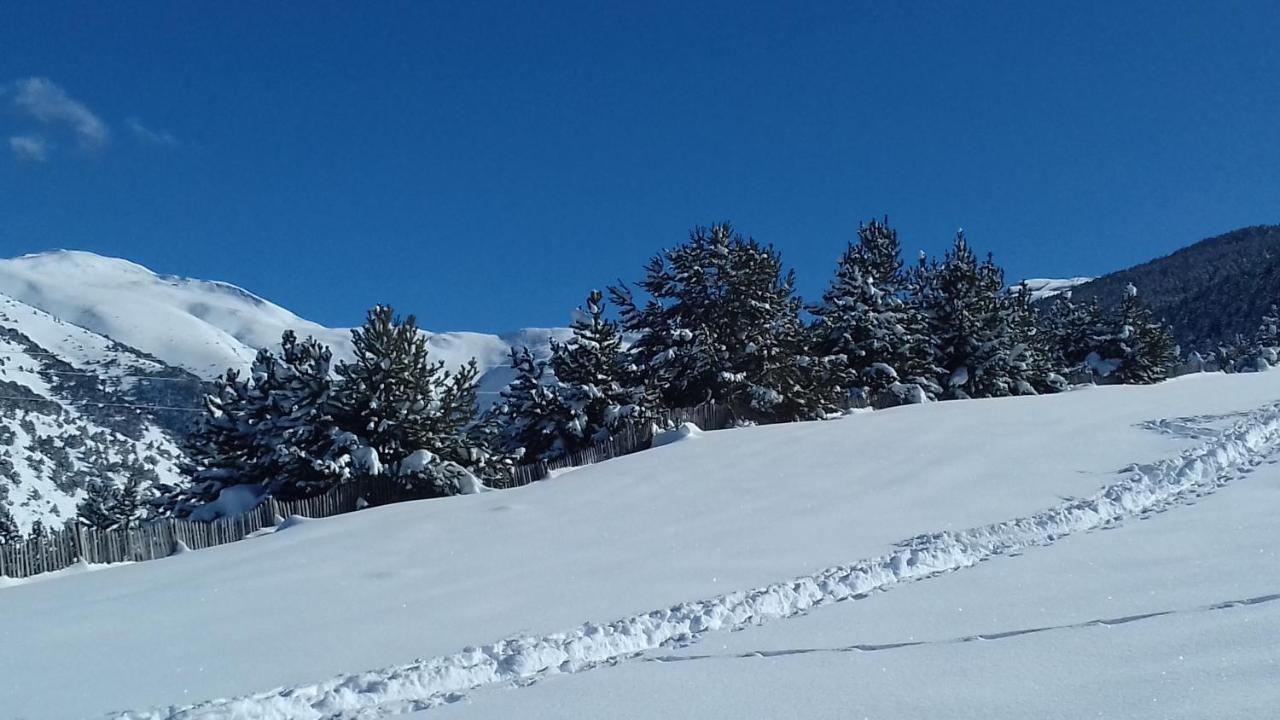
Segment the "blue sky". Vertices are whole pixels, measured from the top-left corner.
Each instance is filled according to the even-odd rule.
[[[159,271],[235,282],[326,325],[354,324],[374,302],[389,302],[430,328],[487,330],[562,323],[591,287],[637,276],[645,257],[684,238],[689,226],[726,219],[781,249],[807,297],[817,295],[860,219],[888,213],[909,252],[940,252],[958,226],[1016,277],[1095,274],[1127,266],[1234,227],[1280,221],[1280,12],[1272,2],[926,3],[353,3],[64,3],[41,0],[0,7],[0,256],[64,246],[126,257]]]

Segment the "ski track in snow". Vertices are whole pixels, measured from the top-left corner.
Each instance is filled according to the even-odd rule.
[[[1027,628],[1000,632],[975,634],[937,640],[907,641],[894,643],[862,644],[834,647],[819,647],[756,651],[727,654],[671,655],[639,658],[647,662],[667,663],[700,660],[723,660],[772,658],[799,655],[827,653],[877,652],[922,646],[933,646],[959,644],[980,641],[995,641],[1047,632],[1110,627],[1170,616],[1216,612],[1229,609],[1254,606],[1274,602],[1280,600],[1280,592],[1258,596],[1231,600],[1189,608],[1183,608],[1149,612],[1112,618],[1102,618],[1080,622]]]
[[[793,580],[628,617],[606,624],[587,623],[570,631],[538,637],[519,636],[452,654],[384,669],[338,676],[321,682],[277,689],[231,699],[216,699],[193,705],[111,713],[106,720],[375,720],[463,700],[467,691],[497,684],[527,685],[550,673],[573,673],[638,657],[644,651],[692,644],[709,632],[740,629],[805,613],[814,607],[866,596],[870,592],[972,566],[991,558],[1049,544],[1070,534],[1108,528],[1127,518],[1142,518],[1207,494],[1228,483],[1235,471],[1247,472],[1280,444],[1280,402],[1252,411],[1228,429],[1209,428],[1210,416],[1144,423],[1148,429],[1207,440],[1173,458],[1124,469],[1125,477],[1088,498],[1072,499],[1034,515],[970,529],[921,535],[900,543],[887,555],[827,569]],[[1161,616],[1181,610],[1086,622],[1079,626],[1118,624]],[[995,639],[1062,628],[1040,628],[957,639],[948,642]],[[1280,597],[1270,595],[1195,609],[1201,611],[1269,602]],[[852,645],[851,650],[888,649],[910,643],[871,648]]]

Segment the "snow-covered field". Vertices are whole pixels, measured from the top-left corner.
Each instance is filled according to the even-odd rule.
[[[252,540],[177,557],[0,588],[0,718],[120,718],[377,718],[423,710],[443,716],[522,717],[820,716],[825,717],[1241,717],[1275,704],[1280,608],[1274,525],[1280,474],[1265,462],[1280,442],[1280,372],[1188,377],[1155,386],[1096,388],[1047,397],[955,402],[853,415],[842,420],[707,433],[515,490],[393,506],[298,525]]]

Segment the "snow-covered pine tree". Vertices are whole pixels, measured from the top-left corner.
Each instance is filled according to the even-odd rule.
[[[822,375],[822,386],[839,396],[852,392],[874,400],[897,385],[908,384],[930,390],[934,387],[930,359],[930,344],[918,333],[924,325],[916,309],[903,300],[905,281],[897,233],[885,221],[873,220],[859,226],[857,243],[850,243],[838,262],[836,273],[821,302],[810,307],[809,312],[813,315],[814,349]],[[907,398],[923,399],[929,392],[899,393]]]
[[[1042,317],[1041,330],[1045,336],[1049,354],[1049,363],[1056,373],[1069,377],[1079,377],[1086,369],[1085,360],[1092,354],[1102,352],[1111,332],[1096,296],[1083,303],[1073,301],[1068,291],[1063,297],[1053,300]]]
[[[553,448],[558,445],[558,437],[554,431],[552,419],[559,409],[557,399],[551,386],[545,382],[546,363],[535,359],[528,347],[510,348],[510,365],[516,376],[500,393],[502,399],[496,411],[501,420],[502,434],[502,449],[525,463],[551,456]]]
[[[1252,344],[1242,335],[1237,332],[1233,337],[1218,344],[1213,355],[1214,359],[1221,370],[1226,373],[1234,373],[1243,369],[1249,364],[1248,360]]]
[[[44,550],[48,547],[50,540],[50,535],[42,520],[37,519],[33,522],[27,537],[28,547],[35,551],[33,569],[37,572],[44,572],[47,568],[45,562],[46,556]]]
[[[125,528],[133,527],[143,520],[147,505],[140,478],[135,475],[131,475],[120,489],[114,506],[110,509],[115,521],[115,526]]]
[[[595,443],[606,440],[626,422],[638,420],[643,416],[643,392],[625,384],[622,359],[623,343],[617,325],[605,317],[605,304],[601,291],[591,290],[584,306],[579,308],[571,325],[572,337],[564,342],[552,342],[549,366],[554,376],[553,395],[558,407],[551,414],[552,434],[558,438],[560,452],[574,452]]]
[[[292,331],[282,333],[280,356],[265,348],[259,351],[246,377],[231,369],[218,380],[205,400],[206,408],[189,440],[188,449],[195,465],[192,485],[167,494],[159,505],[182,517],[199,505],[216,499],[226,486],[247,484],[258,485],[273,496],[288,500],[322,493],[351,475],[350,451],[354,442],[340,432],[332,413],[331,351],[312,337],[300,341]]]
[[[1171,333],[1166,325],[1153,319],[1150,312],[1140,301],[1137,290],[1131,283],[1127,288],[1117,316],[1117,329],[1112,339],[1110,357],[1121,358],[1121,363],[1115,373],[1115,379],[1124,384],[1151,384],[1165,379],[1170,368],[1177,361],[1177,352]]]
[[[821,416],[813,370],[817,367],[805,349],[805,332],[799,317],[800,302],[794,293],[794,273],[784,272],[779,252],[735,233],[727,223],[694,229],[686,243],[657,255],[647,264],[645,277],[637,284],[651,299],[640,305],[625,285],[611,288],[611,296],[620,309],[623,330],[638,335],[627,354],[642,375],[649,396],[664,407],[687,407],[711,400],[730,404],[740,415],[762,421],[784,421]]]
[[[77,504],[77,520],[82,524],[100,530],[110,529],[118,524],[117,507],[120,502],[121,490],[108,481],[92,481],[86,488],[86,496]]]
[[[24,537],[7,505],[0,504],[0,544],[12,544],[22,541]]]
[[[1262,371],[1276,365],[1280,360],[1280,309],[1276,305],[1272,305],[1269,312],[1262,317],[1259,327],[1255,332],[1247,361],[1250,370]]]
[[[1001,298],[1001,304],[1005,327],[1001,337],[1013,394],[1035,394],[1043,392],[1056,392],[1066,388],[1067,381],[1052,368],[1049,358],[1050,350],[1047,339],[1039,332],[1039,314],[1033,302],[1030,290],[1025,281]]]
[[[343,439],[333,414],[331,398],[333,390],[331,349],[311,337],[299,341],[293,331],[287,329],[282,335],[280,357],[267,364],[265,377],[258,389],[266,397],[270,415],[258,426],[253,439],[259,447],[256,474],[265,478],[269,493],[285,499],[312,496],[323,492],[351,476],[349,441]]]
[[[475,383],[479,373],[474,360],[455,372],[446,370],[443,361],[433,362],[429,355],[426,336],[418,330],[414,316],[399,319],[389,306],[379,305],[369,311],[364,326],[352,330],[354,359],[338,363],[335,369],[341,381],[334,393],[335,418],[341,428],[360,438],[362,446],[370,449],[378,462],[365,461],[365,466],[376,466],[414,483],[426,482],[442,495],[468,491],[466,474],[472,470],[484,472],[490,467],[491,454],[467,432],[477,414]]]
[[[204,410],[198,417],[186,439],[186,448],[191,461],[191,482],[186,486],[162,489],[163,499],[158,503],[163,512],[183,517],[200,504],[216,499],[223,488],[231,485],[254,482],[250,463],[256,449],[251,441],[253,424],[262,419],[261,404],[251,378],[242,378],[238,369],[230,369],[214,380],[210,392],[203,398]],[[258,361],[263,361],[266,350],[258,353]],[[88,524],[97,526],[91,518]]]
[[[1255,346],[1261,348],[1280,348],[1280,307],[1274,304],[1270,308],[1269,312],[1262,317],[1258,330],[1255,332],[1254,341]]]
[[[917,285],[921,294],[918,301],[930,323],[931,333],[938,343],[937,365],[941,368],[939,383],[943,388],[943,396],[948,398],[993,397],[1017,394],[1027,389],[1012,373],[1010,350],[1015,346],[1004,311],[1002,297],[1005,292],[1002,270],[989,257],[980,263],[969,246],[962,232],[958,232],[954,244],[941,261],[921,272],[925,282]]]

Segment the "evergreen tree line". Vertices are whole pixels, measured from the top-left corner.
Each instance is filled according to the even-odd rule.
[[[161,512],[186,518],[195,508],[218,499],[223,490],[234,485],[252,485],[284,501],[319,494],[350,478],[390,474],[430,496],[474,492],[480,483],[500,472],[507,460],[490,450],[489,421],[478,422],[476,387],[478,370],[474,360],[457,370],[446,369],[444,361],[433,361],[413,315],[400,319],[388,305],[371,308],[363,326],[352,330],[353,358],[333,363],[331,349],[310,337],[300,341],[291,330],[283,333],[280,351],[260,350],[246,375],[232,368],[216,381],[205,400],[205,409],[188,441],[192,480],[184,487],[162,489],[157,504]]]
[[[391,475],[432,495],[472,492],[516,463],[552,459],[607,439],[628,424],[650,422],[659,411],[713,402],[725,405],[743,423],[772,423],[824,418],[854,406],[884,406],[940,400],[1038,394],[1063,389],[1070,379],[1147,383],[1162,380],[1177,356],[1167,328],[1144,309],[1133,290],[1114,314],[1063,297],[1042,311],[1024,285],[1011,292],[990,254],[980,259],[961,232],[941,259],[922,258],[906,268],[896,231],[883,219],[863,224],[838,260],[834,276],[819,302],[806,305],[795,292],[795,277],[774,248],[738,234],[727,223],[695,228],[684,243],[652,256],[635,285],[619,282],[605,292],[592,291],[575,315],[569,339],[551,342],[549,358],[538,358],[527,348],[512,348],[510,361],[515,377],[492,409],[478,411],[475,360],[455,371],[432,359],[413,315],[400,320],[388,306],[376,306],[352,334],[353,358],[335,363],[325,345],[284,332],[279,352],[262,349],[246,374],[230,369],[214,383],[189,444],[191,483],[161,489],[152,509],[183,518],[233,485],[251,485],[284,500],[312,496],[360,475]],[[138,518],[136,492],[98,486],[81,505],[80,520],[96,527],[125,526]]]
[[[1250,338],[1237,333],[1231,340],[1218,344],[1214,351],[1203,353],[1194,350],[1187,358],[1188,363],[1201,369],[1215,369],[1230,373],[1263,371],[1280,363],[1280,307],[1271,304],[1270,309],[1261,319],[1258,327]]]
[[[743,422],[770,423],[822,418],[854,406],[886,406],[940,400],[1037,394],[1065,389],[1070,380],[1152,384],[1164,378],[1178,356],[1167,327],[1148,313],[1131,287],[1115,314],[1062,297],[1042,311],[1025,285],[1011,290],[990,254],[980,260],[961,232],[941,259],[922,258],[905,268],[897,232],[883,219],[863,224],[838,261],[833,279],[819,302],[805,305],[794,291],[795,280],[774,248],[736,234],[727,223],[692,230],[687,242],[653,256],[635,288],[623,283],[608,288],[619,320],[606,319],[602,293],[594,290],[575,321],[573,339],[553,346],[551,357],[539,363],[526,348],[511,351],[516,380],[504,393],[499,414],[503,452],[525,458],[551,459],[608,437],[624,423],[644,420],[658,410],[714,402],[727,404]]]

